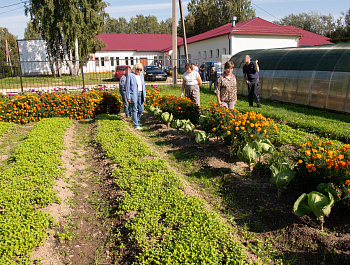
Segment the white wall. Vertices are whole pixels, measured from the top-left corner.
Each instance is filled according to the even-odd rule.
[[[284,36],[262,35],[231,35],[231,54],[233,55],[244,50],[259,49],[283,48],[292,47],[298,47],[299,36]]]
[[[189,59],[196,60],[197,63],[199,61],[197,60],[210,61],[220,61],[221,57],[224,53],[224,49],[226,50],[226,54],[228,54],[229,47],[228,45],[229,41],[228,39],[228,35],[225,35],[205,40],[188,44],[188,51]],[[182,55],[184,55],[184,49],[183,45],[179,48],[181,56]],[[212,56],[210,56],[210,51],[212,51]],[[219,50],[218,54],[217,50]],[[200,55],[199,57],[199,53],[200,51]]]
[[[84,68],[84,72],[109,72],[115,69],[116,65],[128,65],[133,66],[138,62],[142,62],[146,65],[150,65],[154,64],[154,59],[162,60],[163,65],[169,65],[168,57],[164,53],[158,52],[149,52],[127,51],[98,51],[94,54],[90,54],[90,60]],[[99,62],[97,66],[97,57]],[[117,58],[120,58],[118,63]]]

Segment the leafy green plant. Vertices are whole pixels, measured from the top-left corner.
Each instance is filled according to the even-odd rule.
[[[270,180],[270,182],[276,185],[277,189],[277,197],[279,201],[283,189],[287,186],[294,177],[294,173],[293,171],[287,163],[281,163],[277,164],[273,164],[269,167],[272,173]]]
[[[181,120],[177,119],[175,120],[173,120],[171,126],[173,128],[177,130],[177,134],[179,134],[179,129],[182,128],[183,124],[184,124],[185,120]]]
[[[241,150],[241,147],[238,148],[237,153],[237,157],[243,162],[247,163],[249,167],[249,170],[252,171],[253,167],[252,163],[256,161],[260,156],[261,154],[258,150],[258,149],[254,147],[252,143],[247,143]]]
[[[308,194],[304,193],[298,198],[294,204],[293,208],[293,212],[298,216],[302,216],[313,212],[316,217],[321,223],[321,230],[323,230],[324,216],[329,216],[329,215],[337,197],[336,192],[328,183],[322,183],[317,186],[318,191],[313,191]]]
[[[196,131],[195,134],[195,139],[196,143],[205,143],[209,141],[210,134],[208,134],[204,131]]]
[[[189,141],[191,142],[191,135],[195,127],[194,124],[192,124],[190,120],[188,120],[184,122],[182,126],[182,128],[184,131],[189,137]]]
[[[166,123],[168,128],[169,128],[170,124],[171,123],[173,119],[173,115],[171,113],[167,112],[163,112],[161,116],[162,120]]]

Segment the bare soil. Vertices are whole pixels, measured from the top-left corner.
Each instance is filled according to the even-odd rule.
[[[155,143],[161,146],[164,152],[173,155],[176,159],[175,164],[185,160],[193,160],[193,167],[197,172],[190,171],[188,175],[201,177],[206,176],[214,179],[219,178],[221,185],[216,194],[220,195],[221,201],[220,212],[227,218],[233,217],[235,222],[238,226],[248,228],[250,235],[246,235],[241,239],[246,246],[253,246],[261,242],[270,248],[269,253],[275,253],[275,258],[282,257],[284,261],[289,260],[290,264],[350,264],[350,209],[336,204],[332,209],[330,216],[325,219],[324,231],[320,231],[321,223],[312,215],[297,217],[292,211],[293,204],[302,193],[296,188],[290,187],[283,191],[281,198],[277,200],[277,189],[269,180],[269,176],[256,170],[249,174],[247,164],[241,162],[235,157],[230,157],[228,147],[222,142],[212,139],[206,145],[198,145],[194,141],[190,142],[187,135],[180,131],[179,136],[174,129],[168,128],[152,115],[144,114],[143,123],[151,134],[157,136]],[[207,200],[208,204],[212,204],[213,196],[204,195],[203,198]],[[192,184],[201,190],[204,188],[199,184]]]
[[[208,144],[198,145],[194,141],[190,142],[187,135],[167,127],[151,115],[144,113],[142,121],[145,131],[134,131],[165,159],[169,159],[169,164],[175,167],[182,162],[191,161],[191,167],[183,178],[188,196],[200,196],[208,201],[208,209],[219,211],[227,222],[236,224],[241,232],[239,238],[252,252],[254,257],[260,255],[256,251],[260,242],[269,247],[266,253],[282,259],[283,263],[270,261],[271,264],[350,264],[350,210],[333,207],[330,217],[326,219],[323,233],[320,229],[320,224],[311,215],[300,218],[292,214],[292,205],[301,192],[294,189],[286,189],[278,202],[276,189],[269,181],[269,177],[255,170],[252,174],[247,173],[247,166],[236,158],[230,156],[226,145],[212,138]],[[124,227],[125,222],[132,217],[132,213],[128,216],[117,216],[115,212],[117,207],[116,198],[122,194],[115,185],[111,174],[115,165],[104,157],[104,153],[98,147],[90,145],[89,141],[93,139],[94,123],[75,121],[66,136],[66,149],[62,157],[63,167],[67,169],[65,177],[57,182],[56,188],[62,199],[62,204],[48,207],[59,224],[50,234],[46,244],[34,254],[38,264],[131,264],[136,261],[136,255],[141,251],[138,246],[128,241],[128,231]],[[197,177],[201,178],[206,177],[220,184],[214,193],[192,179]],[[214,203],[220,198],[220,207]]]

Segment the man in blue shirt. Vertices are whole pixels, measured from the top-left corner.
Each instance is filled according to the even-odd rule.
[[[253,108],[253,99],[254,97],[258,108],[262,108],[261,107],[259,96],[259,77],[258,73],[259,71],[258,60],[252,61],[249,55],[245,55],[245,64],[243,67],[244,80],[248,86],[248,98],[249,106]]]
[[[123,100],[124,106],[125,116],[128,118],[130,118],[131,114],[129,101],[128,103],[127,99],[125,93],[126,93],[126,89],[125,85],[126,83],[126,79],[127,75],[131,72],[131,67],[129,66],[125,68],[125,74],[120,78],[119,85],[119,90]]]

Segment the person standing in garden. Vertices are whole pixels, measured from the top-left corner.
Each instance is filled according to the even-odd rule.
[[[200,105],[200,91],[199,87],[202,83],[201,77],[200,76],[198,72],[194,71],[194,65],[189,63],[188,62],[185,66],[185,68],[186,72],[183,74],[183,78],[182,89],[180,97],[183,97],[185,90],[185,96],[196,103],[199,107]]]
[[[215,70],[215,66],[213,65],[211,65],[211,70],[209,78],[210,83],[209,87],[209,91],[211,91],[212,84],[214,84],[214,90],[216,89],[217,81],[217,71]]]
[[[142,74],[143,69],[143,65],[140,63],[136,63],[134,66],[134,72],[129,73],[126,78],[126,85],[125,83],[127,101],[131,104],[132,117],[135,129],[141,130],[142,128],[140,124],[140,119],[144,109],[144,104],[146,97],[146,93],[144,77],[143,72]]]
[[[218,104],[229,109],[234,109],[237,99],[237,85],[236,78],[232,73],[234,67],[234,63],[230,61],[229,61],[225,63],[224,68],[224,74],[219,77],[217,82],[217,86],[214,92],[216,93],[217,99]]]
[[[202,64],[199,68],[199,72],[201,76],[202,81],[205,82],[206,80],[205,65],[205,64],[203,61]]]
[[[125,95],[126,90],[125,86],[126,82],[126,78],[127,76],[131,71],[131,67],[129,66],[128,65],[125,69],[125,74],[120,78],[119,85],[119,90],[123,100],[125,114],[126,118],[129,118],[131,116],[130,105]]]
[[[248,86],[248,98],[249,106],[253,108],[253,101],[254,97],[258,108],[262,108],[261,107],[259,96],[259,74],[258,76],[259,69],[258,60],[252,61],[249,55],[245,55],[245,64],[243,67],[244,80]]]

